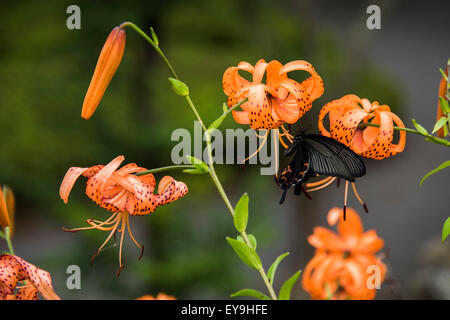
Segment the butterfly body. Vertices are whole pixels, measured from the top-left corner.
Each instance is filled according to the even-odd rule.
[[[319,175],[342,178],[354,183],[355,178],[365,175],[366,171],[365,165],[360,157],[350,149],[341,143],[331,138],[315,134],[306,134],[303,132],[294,137],[293,141],[284,154],[286,156],[295,155],[287,167],[276,180],[283,192],[282,196],[280,200],[280,205],[284,202],[287,191],[294,185],[294,194],[299,195],[304,191],[303,184],[310,179]]]

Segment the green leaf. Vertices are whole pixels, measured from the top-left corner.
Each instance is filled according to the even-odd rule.
[[[232,107],[230,108],[228,108],[226,103],[223,103],[223,111],[224,113],[211,124],[208,128],[208,130],[218,129],[228,115],[229,114],[235,109],[244,103],[248,99],[245,99],[243,100]]]
[[[426,129],[418,123],[417,123],[415,119],[412,119],[413,124],[418,132],[419,132],[424,135],[427,135],[428,133]]]
[[[257,270],[261,268],[262,264],[260,259],[256,252],[253,250],[246,244],[238,240],[227,237],[226,239],[231,246],[244,263],[253,268]]]
[[[425,175],[420,182],[419,186],[420,184],[420,187],[425,180],[426,179],[433,174],[449,166],[450,166],[450,160],[448,160],[443,163],[436,168]]]
[[[442,242],[444,242],[449,234],[450,234],[450,217],[448,217],[444,223],[442,233]]]
[[[248,215],[249,197],[247,193],[244,193],[244,194],[240,199],[236,205],[235,209],[234,218],[234,224],[237,231],[241,233],[245,231],[247,226],[248,220]]]
[[[257,242],[256,238],[252,234],[248,234],[247,236],[251,245],[251,248],[254,250],[256,250],[257,246]]]
[[[173,78],[171,78],[167,79],[171,82],[172,86],[173,89],[175,93],[181,96],[188,96],[189,94],[189,90],[186,84],[178,80]]]
[[[209,172],[209,168],[208,165],[201,160],[190,155],[187,155],[186,157],[189,162],[197,169],[203,173],[207,173]],[[196,170],[194,169],[187,169],[183,171],[185,172],[187,170]],[[199,173],[193,173],[196,174],[201,174]]]
[[[271,300],[269,297],[262,293],[256,290],[252,289],[244,289],[232,294],[231,295],[232,298],[243,296],[252,297],[262,300]]]
[[[301,273],[301,270],[300,270],[287,280],[283,285],[280,290],[279,296],[279,300],[290,300],[290,297],[292,289],[294,285],[297,281],[298,280]]]
[[[448,119],[446,119],[448,118],[444,116],[442,117],[437,121],[435,125],[432,133],[434,134],[436,132],[440,129],[445,125],[446,125]]]
[[[270,284],[273,284],[274,279],[277,268],[280,263],[285,257],[289,255],[289,252],[287,252],[283,254],[277,257],[277,258],[274,262],[270,267],[267,274]]]
[[[432,136],[433,137],[429,137],[425,138],[426,141],[431,142],[442,145],[446,146],[450,146],[450,142],[447,140],[440,138]]]
[[[196,169],[186,169],[182,171],[185,173],[197,175],[205,174],[209,172],[205,171],[202,169],[194,168]]]
[[[159,40],[152,26],[150,29],[150,30],[152,37],[152,38],[154,42],[157,47],[159,46]]]
[[[251,248],[254,250],[256,250],[257,246],[257,241],[255,237],[251,234],[248,234],[247,236],[251,245]],[[238,235],[236,239],[241,242],[244,243],[245,243],[245,241],[241,235]]]
[[[208,128],[208,131],[218,129],[221,125],[226,117],[226,116],[223,115],[217,119],[212,123],[210,125]]]
[[[448,102],[444,97],[440,96],[439,97],[440,107],[444,114],[446,114],[450,113],[450,107]]]

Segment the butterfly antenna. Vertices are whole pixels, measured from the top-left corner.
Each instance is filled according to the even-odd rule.
[[[368,208],[364,201],[362,200],[357,191],[356,186],[354,182],[352,182],[352,184],[353,190],[359,202],[363,207],[366,213],[369,213]]]

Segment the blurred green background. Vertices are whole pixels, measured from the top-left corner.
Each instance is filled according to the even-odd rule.
[[[207,0],[173,1],[60,1],[56,2],[18,1],[2,4],[0,38],[0,111],[1,152],[0,157],[0,182],[12,186],[17,198],[17,230],[14,240],[16,254],[52,273],[56,290],[64,299],[132,299],[147,293],[165,292],[181,298],[227,298],[229,294],[246,286],[263,289],[257,274],[246,268],[236,257],[223,238],[236,235],[230,217],[208,176],[190,176],[177,172],[169,173],[187,184],[190,192],[184,199],[158,209],[152,216],[132,217],[131,226],[138,240],[146,246],[142,261],[136,261],[140,251],[127,241],[124,259],[126,267],[119,279],[115,276],[118,266],[118,247],[111,245],[98,256],[92,268],[88,260],[107,235],[101,231],[89,231],[72,234],[65,233],[59,228],[84,226],[87,218],[104,219],[110,214],[99,208],[84,195],[84,181],[79,181],[71,194],[68,205],[64,205],[58,194],[60,183],[68,167],[105,164],[121,153],[127,160],[148,168],[170,165],[171,148],[177,143],[169,141],[172,131],[177,128],[193,129],[193,117],[183,99],[173,94],[168,82],[168,70],[149,45],[131,29],[127,29],[127,42],[123,60],[94,116],[88,121],[80,119],[81,106],[101,48],[109,32],[123,21],[132,21],[146,31],[152,25],[158,34],[161,46],[190,90],[206,123],[210,123],[220,115],[225,97],[220,87],[224,69],[244,60],[254,64],[258,59],[288,61],[300,59],[311,62],[325,82],[325,94],[315,102],[313,110],[305,116],[306,127],[314,128],[318,112],[323,104],[350,92],[390,105],[401,117],[409,117],[402,77],[387,67],[379,67],[370,55],[370,46],[376,33],[365,29],[365,2],[351,1],[337,8],[323,1],[267,1]],[[257,236],[264,263],[268,265],[282,251],[291,251],[290,261],[280,268],[280,281],[305,264],[312,252],[305,239],[314,224],[325,224],[325,220],[315,215],[316,204],[289,196],[290,206],[278,207],[279,191],[270,176],[260,176],[258,166],[218,165],[218,173],[234,203],[245,190],[250,194],[250,232]],[[66,285],[66,267],[73,264],[82,268],[82,290],[67,290]],[[68,30],[66,9],[71,3],[81,7],[81,30]],[[401,11],[406,2],[398,1],[383,9],[385,13]],[[326,16],[334,13],[344,28],[338,29]],[[240,127],[229,116],[222,128]],[[307,297],[298,286],[294,297]],[[351,19],[338,16],[344,12],[352,12]],[[314,198],[319,202],[328,197],[323,193]],[[439,75],[434,67],[436,91]],[[281,209],[290,210],[293,214],[286,216]],[[368,164],[375,169],[383,164]],[[438,67],[444,60],[434,62]]]

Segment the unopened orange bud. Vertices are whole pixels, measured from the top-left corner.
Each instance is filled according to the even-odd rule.
[[[439,97],[445,97],[447,89],[447,83],[444,77],[442,77],[439,88]],[[444,114],[442,108],[440,104],[440,101],[438,101],[437,111],[437,115],[436,120],[437,122]],[[437,131],[437,136],[441,138],[444,138],[445,136],[445,132],[444,128],[442,128]],[[445,70],[445,73],[448,77],[448,74],[447,70]]]
[[[102,49],[96,67],[83,103],[82,112],[81,116],[85,119],[89,119],[95,111],[119,65],[122,59],[126,40],[126,34],[124,30],[118,27],[115,27],[108,37]]]
[[[6,203],[5,198],[1,189],[1,186],[0,188],[0,226],[5,227],[9,227],[11,224],[7,207]]]

